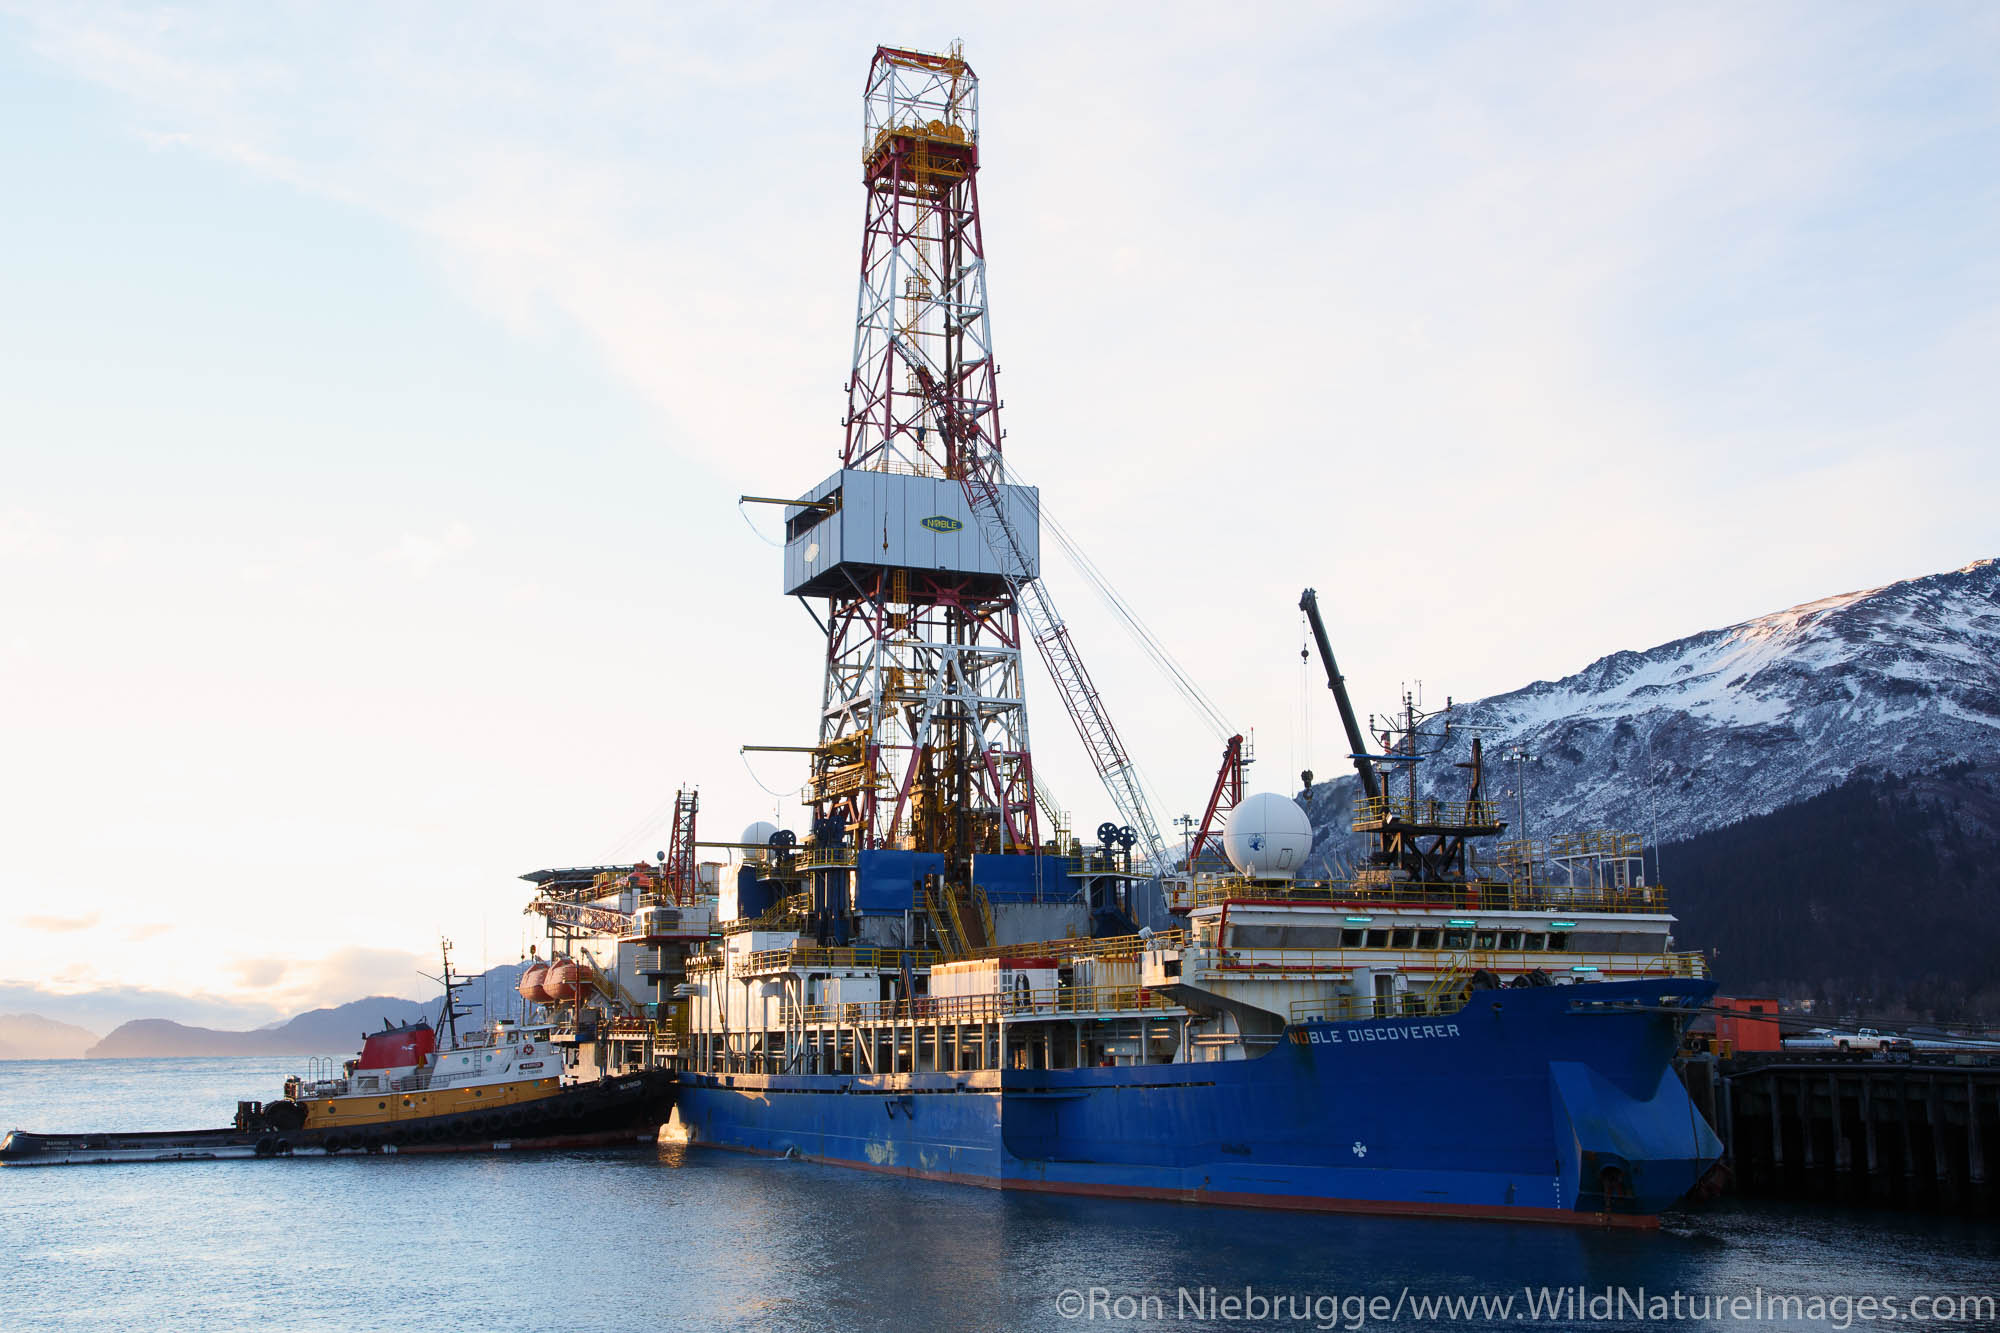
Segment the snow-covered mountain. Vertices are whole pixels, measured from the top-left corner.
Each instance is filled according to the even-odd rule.
[[[1534,684],[1456,708],[1448,758],[1462,758],[1474,734],[1484,738],[1489,791],[1513,817],[1522,785],[1530,834],[1613,827],[1639,833],[1649,842],[1673,842],[1802,801],[1863,771],[1918,775],[1956,763],[2000,765],[2000,562],[1989,558],[1953,571],[1824,599],[1638,652],[1616,652],[1561,680]],[[1315,785],[1306,803],[1316,826],[1316,860],[1350,858],[1355,844],[1345,829],[1356,779],[1349,776]],[[1435,762],[1427,767],[1458,783],[1463,774]]]

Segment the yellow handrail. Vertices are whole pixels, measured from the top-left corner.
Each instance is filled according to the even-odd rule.
[[[749,953],[745,963],[745,975],[795,969],[854,969],[899,970],[906,962],[913,969],[927,969],[944,957],[938,951],[867,947],[844,948],[797,944],[786,947]]]
[[[1374,830],[1389,822],[1460,827],[1490,827],[1500,822],[1497,804],[1491,801],[1444,801],[1425,797],[1411,798],[1384,794],[1356,802],[1351,828],[1357,832]]]
[[[797,867],[806,869],[852,867],[858,864],[858,850],[851,847],[840,847],[828,848],[808,847],[799,853],[795,863]]]
[[[1067,959],[1087,957],[1114,957],[1137,956],[1148,948],[1173,949],[1184,947],[1188,941],[1188,932],[1181,930],[1157,932],[1149,938],[1132,935],[1093,939],[1075,938],[990,946],[972,952],[969,957],[982,958],[1052,956]]]
[[[964,996],[920,996],[913,999],[852,1004],[804,1006],[802,1013],[805,1023],[873,1024],[896,1022],[946,1023],[995,1021],[1011,1018],[1114,1013],[1180,1014],[1185,1011],[1168,997],[1138,986],[1061,987]]]

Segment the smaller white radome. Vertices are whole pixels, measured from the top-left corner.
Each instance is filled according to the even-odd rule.
[[[741,852],[742,860],[760,862],[768,857],[768,852],[762,849],[767,847],[770,838],[779,830],[775,823],[760,820],[752,823],[745,828],[739,840],[744,846]],[[749,850],[753,847],[761,850]]]
[[[1253,879],[1289,879],[1298,873],[1313,845],[1311,822],[1305,811],[1290,796],[1268,792],[1249,795],[1232,811],[1225,828],[1223,841],[1225,853],[1238,872]]]

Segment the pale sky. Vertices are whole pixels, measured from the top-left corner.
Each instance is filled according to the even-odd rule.
[[[468,965],[512,960],[527,936],[520,871],[655,852],[677,784],[699,782],[708,837],[791,808],[802,765],[737,746],[811,740],[822,644],[802,609],[780,595],[775,515],[736,496],[801,492],[837,466],[859,252],[861,87],[876,43],[964,48],[981,79],[982,201],[1009,460],[1259,750],[1253,785],[1285,791],[1344,762],[1316,665],[1302,677],[1297,591],[1314,584],[1363,710],[1391,706],[1403,681],[1469,699],[1805,600],[1998,555],[2000,11],[1989,5],[1453,5],[752,6],[85,6],[0,2],[0,944],[0,1009],[77,1014],[47,996],[123,986],[126,1011],[250,1022],[413,982],[443,931]],[[1204,801],[1221,750],[1060,560],[1047,577],[1169,824]],[[1084,829],[1112,813],[1038,668],[1029,685],[1037,764]]]

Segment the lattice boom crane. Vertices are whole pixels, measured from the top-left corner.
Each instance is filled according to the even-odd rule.
[[[961,477],[971,509],[980,522],[984,536],[1015,592],[1017,608],[1026,616],[1034,641],[1101,779],[1125,822],[1137,832],[1155,869],[1167,867],[1167,849],[1141,789],[1137,770],[1044,582],[1028,574],[1022,547],[999,501],[997,486],[985,471],[968,468]]]

